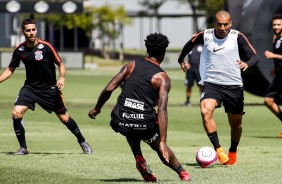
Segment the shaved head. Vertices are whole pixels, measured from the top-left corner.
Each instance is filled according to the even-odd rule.
[[[226,11],[218,11],[215,16],[214,26],[215,28],[215,33],[216,37],[221,38],[225,38],[228,34],[231,28],[232,24],[230,14]]]
[[[230,15],[229,12],[225,11],[218,11],[216,14],[215,19],[216,17],[216,21],[220,19],[228,19],[230,22],[231,17],[230,19]]]

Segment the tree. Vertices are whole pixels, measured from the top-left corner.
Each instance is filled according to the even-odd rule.
[[[121,33],[120,27],[122,27],[126,24],[130,24],[131,20],[128,16],[123,6],[118,6],[120,7],[114,8],[109,5],[105,5],[100,7],[86,7],[83,13],[79,14],[50,14],[46,15],[40,14],[34,14],[35,19],[40,20],[40,19],[46,21],[50,26],[50,24],[54,25],[56,29],[61,29],[62,26],[68,29],[74,29],[78,28],[84,30],[90,41],[92,34],[92,30],[98,30],[100,38],[102,42],[103,47],[102,52],[105,57],[109,56],[109,51],[107,51],[107,47],[112,43],[112,45]]]
[[[199,30],[197,21],[198,21],[197,17],[198,19],[197,13],[200,11],[206,11],[207,25],[208,28],[213,26],[213,22],[215,13],[218,11],[223,9],[224,5],[224,0],[179,0],[181,1],[185,1],[189,4],[191,8],[193,13],[193,17],[194,31],[198,32]]]
[[[158,16],[159,14],[158,9],[159,11],[159,8],[168,0],[139,0],[138,3],[144,7],[148,10],[152,10],[157,19],[157,24],[156,29],[157,27],[156,31],[159,32],[161,31],[160,24],[160,17]]]
[[[115,39],[117,39],[122,33],[122,27],[126,24],[130,24],[132,20],[128,18],[125,10],[123,6],[120,6],[115,9],[108,5],[105,5],[94,9],[92,10],[94,19],[93,23],[94,29],[98,30],[99,32],[99,38],[101,39],[102,45],[102,53],[107,60],[110,56],[109,55],[109,51],[110,43],[113,47],[112,49],[114,52],[115,48]],[[123,43],[120,43],[120,50],[123,50]]]

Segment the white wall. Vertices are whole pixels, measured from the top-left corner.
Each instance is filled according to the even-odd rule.
[[[193,33],[193,25],[191,17],[182,17],[178,18],[163,18],[160,25],[161,27],[161,32],[167,36],[170,41],[169,48],[182,48],[185,43],[190,39]],[[156,19],[152,17],[152,24],[149,18],[133,18],[133,24],[124,27],[124,48],[129,48],[144,49],[144,40],[147,35],[152,32],[156,32]],[[95,7],[98,7],[107,4],[114,6],[124,5],[127,11],[138,11],[142,10],[142,6],[138,4],[138,0],[89,0],[89,4]],[[159,12],[161,14],[191,14],[192,12],[188,4],[189,3],[181,3],[181,5],[179,1],[174,1],[168,0],[160,7]],[[205,18],[199,18],[199,25],[201,29],[205,29]],[[97,32],[93,32],[93,37],[97,36]]]

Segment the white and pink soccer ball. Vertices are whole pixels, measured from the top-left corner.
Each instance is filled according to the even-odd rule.
[[[209,147],[202,147],[197,151],[196,156],[196,161],[199,165],[199,166],[203,168],[207,168],[211,167],[217,162],[218,158],[216,152],[213,148]]]

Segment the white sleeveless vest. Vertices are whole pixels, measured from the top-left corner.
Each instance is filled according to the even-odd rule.
[[[231,29],[228,35],[224,39],[219,39],[215,37],[214,29],[207,29],[204,33],[204,43],[203,48],[201,53],[200,64],[200,70],[201,80],[198,84],[203,84],[204,82],[208,82],[221,85],[238,85],[243,86],[241,74],[241,70],[236,60],[240,61],[238,46],[237,39],[239,32],[235,30]]]

